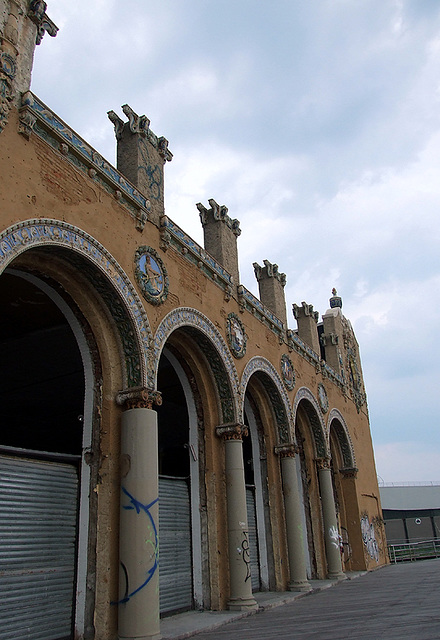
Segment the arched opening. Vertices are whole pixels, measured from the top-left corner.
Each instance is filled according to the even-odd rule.
[[[353,503],[356,504],[356,499],[351,494],[352,484],[355,480],[356,473],[351,446],[341,420],[336,417],[330,420],[329,439],[331,458],[331,467],[334,498],[339,531],[342,539],[342,553],[341,557],[344,569],[349,571],[352,567],[353,551],[351,541],[355,535],[353,523],[356,519],[353,515]]]
[[[266,513],[269,502],[267,482],[267,460],[262,422],[258,407],[251,395],[246,392],[245,403],[244,423],[248,428],[248,436],[243,439],[243,457],[245,477],[248,526],[248,533],[250,552],[252,592],[269,590],[269,576],[266,523],[269,519]]]
[[[297,467],[298,477],[298,483],[302,490],[301,495],[303,518],[302,526],[303,526],[307,575],[309,579],[323,579],[326,575],[326,568],[325,553],[323,541],[323,527],[320,492],[318,477],[316,469],[316,458],[320,456],[317,452],[319,442],[317,446],[315,433],[318,429],[318,420],[313,406],[306,400],[301,400],[297,409],[295,425],[295,438],[299,452],[299,463]]]
[[[281,468],[279,458],[275,453],[276,446],[281,444],[285,445],[291,442],[289,402],[277,373],[269,362],[262,358],[254,358],[247,365],[242,377],[241,386],[244,397],[243,419],[249,430],[249,436],[243,440],[243,448],[248,515],[252,585],[254,591],[284,589],[289,576],[287,546],[287,532],[283,515],[285,508],[282,486]]]
[[[200,581],[200,522],[197,514],[199,502],[197,420],[196,406],[187,376],[178,359],[169,349],[165,349],[160,358],[157,383],[162,395],[163,404],[158,407],[159,477],[159,506],[160,540],[159,562],[160,568],[160,613],[164,615],[193,608],[197,604],[201,605]]]
[[[343,468],[343,462],[339,442],[334,430],[331,427],[330,433],[331,470],[333,490],[338,527],[342,540],[342,552],[341,557],[343,564],[343,568],[347,571],[350,567],[350,563],[352,554],[347,523],[347,517],[342,483],[343,481],[342,475],[340,470]]]
[[[1,349],[0,370],[3,419],[0,441],[0,486],[1,532],[0,539],[2,574],[0,581],[2,608],[0,623],[3,632],[11,638],[15,637],[48,640],[72,637],[75,620],[76,585],[84,576],[84,559],[79,557],[79,529],[80,525],[79,506],[84,476],[82,465],[86,387],[83,357],[75,333],[79,328],[65,301],[47,282],[24,272],[9,270],[0,277],[0,297],[2,301],[2,313],[0,317],[0,335]]]

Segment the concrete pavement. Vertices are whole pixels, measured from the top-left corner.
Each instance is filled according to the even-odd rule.
[[[207,613],[189,612],[163,620],[161,624],[163,640],[179,640],[196,635],[196,640],[321,640],[329,638],[333,640],[440,640],[440,559],[434,559],[388,566],[369,573],[349,574],[350,579],[336,584],[329,581],[312,581],[314,589],[311,594],[277,593],[254,594],[260,606],[258,613],[252,615],[228,612],[213,612]]]

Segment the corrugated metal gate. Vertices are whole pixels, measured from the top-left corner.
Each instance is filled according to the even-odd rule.
[[[160,593],[160,610],[162,614],[167,612],[192,608],[193,604],[192,577],[192,550],[190,504],[188,481],[186,479],[167,477],[159,477],[159,571]]]
[[[70,464],[12,457],[0,455],[0,640],[63,640],[71,638],[75,579],[78,487],[77,468]]]
[[[246,500],[247,508],[248,528],[249,546],[251,570],[252,591],[260,591],[260,567],[258,541],[258,536],[256,514],[256,509],[255,486],[246,486]]]

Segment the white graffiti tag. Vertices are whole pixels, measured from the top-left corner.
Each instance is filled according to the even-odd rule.
[[[370,523],[367,515],[364,515],[361,520],[361,529],[363,541],[366,548],[371,558],[375,559],[377,563],[379,560],[379,550],[377,542],[375,536],[375,532],[373,523]]]
[[[332,545],[339,549],[340,547],[340,541],[341,539],[337,529],[335,526],[331,526],[329,530],[329,536],[332,542]]]

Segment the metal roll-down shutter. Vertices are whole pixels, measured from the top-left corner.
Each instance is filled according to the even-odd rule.
[[[185,479],[165,477],[159,477],[159,572],[160,594],[160,612],[163,613],[191,608],[193,603],[192,580],[192,552],[190,503],[188,483]]]
[[[258,542],[258,538],[256,512],[255,487],[251,486],[246,486],[246,498],[247,508],[248,530],[249,546],[251,570],[252,590],[255,591],[260,591],[260,568]]]
[[[0,640],[62,640],[71,638],[74,594],[75,574],[78,480],[76,466],[62,463],[19,458],[0,455]]]

